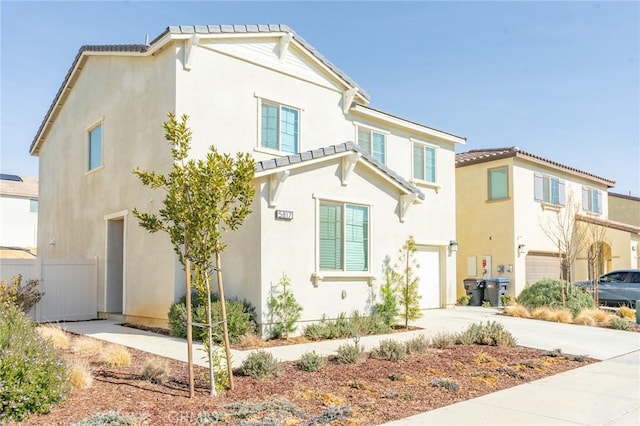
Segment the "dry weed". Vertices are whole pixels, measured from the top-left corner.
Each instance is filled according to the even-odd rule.
[[[540,307],[535,309],[531,312],[531,314],[532,318],[540,320],[551,321],[554,316],[553,310],[548,307]]]
[[[628,319],[632,321],[636,321],[636,311],[626,306],[623,306],[619,308],[618,314],[623,318]]]
[[[70,339],[64,330],[57,326],[52,324],[47,324],[43,325],[39,325],[37,328],[37,331],[43,339],[50,341],[56,348],[61,349],[67,349],[69,346]]]
[[[504,311],[504,313],[508,316],[523,318],[531,318],[531,315],[527,308],[522,305],[519,305],[515,304],[517,305],[505,306]]]
[[[143,379],[147,380],[155,384],[162,384],[166,383],[169,378],[169,369],[167,361],[159,358],[152,358],[148,359],[143,367],[141,375]]]
[[[581,313],[574,319],[574,323],[579,325],[594,326],[597,324],[596,320],[591,316],[587,314]]]
[[[77,359],[70,365],[69,374],[69,382],[73,388],[78,389],[85,389],[90,388],[93,382],[93,378],[89,364],[85,360]]]
[[[610,313],[601,309],[595,308],[589,308],[581,311],[579,315],[589,316],[594,319],[595,322],[601,325],[608,325],[610,321]]]
[[[102,350],[103,345],[101,341],[87,337],[83,336],[74,339],[71,345],[71,350],[72,352],[81,356],[93,356],[99,354]]]
[[[239,346],[244,349],[260,348],[266,346],[266,342],[261,337],[254,333],[246,333],[240,337]]]
[[[568,324],[573,322],[573,316],[571,312],[572,311],[570,311],[566,309],[557,309],[552,311],[552,317],[551,321],[555,322],[566,323]]]
[[[108,345],[102,353],[102,360],[106,365],[114,367],[123,367],[131,365],[131,355],[128,349],[122,346],[118,345]]]

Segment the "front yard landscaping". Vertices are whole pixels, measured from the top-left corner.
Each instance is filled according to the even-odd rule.
[[[474,325],[474,331],[465,335],[441,334],[430,340],[415,338],[410,346],[390,340],[376,348],[365,348],[376,354],[355,352],[359,362],[350,365],[344,353],[329,359],[319,371],[303,371],[298,362],[281,362],[275,376],[258,378],[241,375],[240,369],[234,373],[235,391],[226,391],[216,398],[208,395],[207,369],[196,367],[196,397],[188,399],[187,369],[184,363],[129,349],[130,361],[122,353],[122,348],[86,337],[71,335],[69,343],[58,350],[70,364],[84,363],[93,380],[88,382],[77,381],[89,387],[72,389],[67,398],[49,414],[29,417],[22,425],[69,425],[102,413],[102,418],[128,418],[131,423],[109,423],[96,421],[82,424],[122,424],[151,425],[200,424],[255,424],[310,425],[330,424],[373,425],[405,417],[555,374],[593,362],[589,358],[565,355],[557,351],[549,351],[507,346],[514,342],[509,333],[494,322],[483,326]],[[322,365],[306,360],[305,370],[313,370]],[[484,341],[484,345],[454,343],[461,343]],[[345,345],[353,349],[358,345],[355,341]]]

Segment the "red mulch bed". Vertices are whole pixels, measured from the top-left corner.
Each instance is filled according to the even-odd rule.
[[[132,366],[119,368],[104,366],[98,356],[84,357],[90,364],[94,377],[93,386],[84,390],[73,390],[67,399],[47,415],[28,418],[23,425],[68,425],[97,413],[115,411],[143,419],[140,424],[157,426],[196,423],[198,414],[204,411],[217,414],[223,421],[215,424],[236,424],[242,419],[248,422],[267,418],[280,419],[278,424],[307,425],[324,413],[326,420],[330,413],[350,413],[339,420],[324,424],[375,425],[437,408],[531,381],[588,364],[595,361],[567,356],[551,357],[536,349],[480,346],[456,346],[442,350],[430,349],[426,353],[410,355],[405,361],[394,362],[369,358],[357,364],[344,365],[331,358],[326,367],[318,372],[302,372],[291,362],[283,362],[278,377],[259,379],[234,375],[235,389],[214,397],[209,396],[206,369],[196,367],[196,397],[188,398],[187,372],[186,363],[167,359],[171,379],[164,384],[153,384],[142,379],[140,375],[145,362],[155,356],[131,348]],[[434,379],[446,379],[458,385],[458,391],[433,386]],[[255,411],[259,402],[265,410],[242,417],[238,407]],[[66,350],[62,352],[66,358],[79,357]],[[240,403],[235,410],[230,403]]]

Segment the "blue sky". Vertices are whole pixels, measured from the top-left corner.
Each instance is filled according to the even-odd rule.
[[[640,196],[640,2],[159,2],[19,2],[1,1],[1,172],[37,176],[37,158],[29,157],[28,148],[81,44],[143,43],[147,34],[152,40],[169,25],[287,23],[370,94],[372,107],[433,127],[467,137],[467,143],[460,150],[512,146],[617,181],[615,192]]]

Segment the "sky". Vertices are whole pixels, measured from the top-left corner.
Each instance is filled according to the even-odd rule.
[[[523,150],[617,182],[613,192],[640,197],[640,1],[572,2],[502,2],[392,2],[370,1],[348,2],[214,2],[130,1],[40,2],[0,0],[1,47],[0,172],[34,176],[38,173],[37,157],[30,157],[28,149],[80,46],[87,44],[119,44],[144,43],[146,35],[151,41],[169,25],[246,24],[287,24],[371,95],[371,107],[467,138],[467,143],[456,151],[516,146]]]

